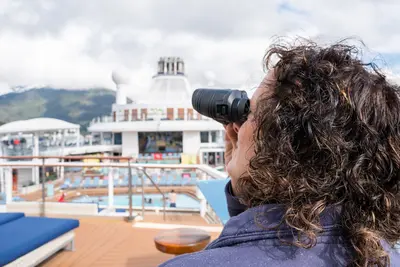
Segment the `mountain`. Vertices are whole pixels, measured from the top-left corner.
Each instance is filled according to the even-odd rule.
[[[40,117],[46,117],[59,119],[82,125],[81,131],[86,132],[87,126],[93,118],[111,114],[111,107],[115,100],[115,91],[107,89],[66,90],[65,89],[39,88],[5,94],[0,96],[0,124],[18,120],[22,120]]]

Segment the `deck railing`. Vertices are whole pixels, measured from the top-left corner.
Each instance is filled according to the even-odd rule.
[[[41,187],[40,216],[46,216],[46,205],[49,201],[46,200],[46,169],[50,167],[73,169],[71,168],[111,168],[126,169],[128,172],[128,190],[129,204],[127,220],[129,221],[133,220],[133,205],[132,201],[133,189],[132,179],[133,175],[133,171],[140,174],[139,176],[142,180],[141,184],[142,204],[142,218],[145,214],[145,185],[146,178],[162,197],[163,201],[163,216],[165,221],[166,215],[166,195],[157,183],[148,172],[163,169],[175,170],[184,169],[195,169],[202,179],[221,179],[226,178],[224,174],[206,165],[180,164],[150,164],[134,163],[132,158],[128,157],[116,157],[78,156],[13,156],[0,156],[0,178],[4,177],[1,182],[7,186],[2,185],[3,193],[10,194],[12,191],[12,177],[6,179],[4,170],[7,168],[41,168],[41,175],[39,183]],[[114,190],[115,185],[111,184],[109,188],[109,196],[110,190]],[[101,162],[86,162],[89,160],[95,160]],[[8,198],[7,202],[10,202],[10,196]],[[53,200],[51,206],[55,205]],[[8,169],[9,173],[12,170]]]
[[[128,122],[137,121],[192,121],[203,120],[210,121],[211,119],[200,114],[191,107],[184,106],[180,107],[167,108],[165,107],[161,108],[157,105],[152,107],[148,105],[127,105],[122,107],[118,107],[118,109],[113,111],[111,116],[106,116],[98,117],[92,120],[90,124],[91,125],[98,123]]]

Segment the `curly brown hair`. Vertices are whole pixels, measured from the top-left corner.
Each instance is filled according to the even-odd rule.
[[[268,203],[279,203],[284,205],[285,211],[283,222],[295,229],[300,233],[293,244],[305,248],[313,247],[321,230],[320,215],[329,206],[341,206],[341,224],[351,245],[354,249],[354,257],[348,266],[390,266],[390,258],[382,246],[381,241],[394,245],[400,238],[400,110],[399,87],[390,83],[373,63],[364,64],[360,58],[360,49],[344,41],[327,47],[321,47],[311,41],[301,40],[300,44],[274,44],[265,55],[265,66],[270,69],[272,58],[277,56],[278,62],[272,66],[276,82],[273,85],[269,84],[271,92],[260,98],[254,115],[257,128],[254,138],[255,146],[255,155],[249,162],[249,175],[238,180],[238,189],[240,197],[252,207]]]

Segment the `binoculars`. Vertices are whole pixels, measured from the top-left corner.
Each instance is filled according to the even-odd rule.
[[[204,89],[200,88],[195,90],[192,96],[192,106],[197,112],[201,114],[225,125],[232,123],[236,123],[241,124],[246,121],[250,110],[250,101],[245,91],[226,89]]]

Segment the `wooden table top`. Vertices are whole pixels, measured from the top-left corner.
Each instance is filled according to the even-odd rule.
[[[207,246],[211,239],[210,235],[205,231],[200,229],[190,228],[178,228],[176,229],[168,230],[160,232],[154,239],[155,245],[158,250],[164,253],[178,255],[182,254],[195,252],[199,251],[203,249]]]

